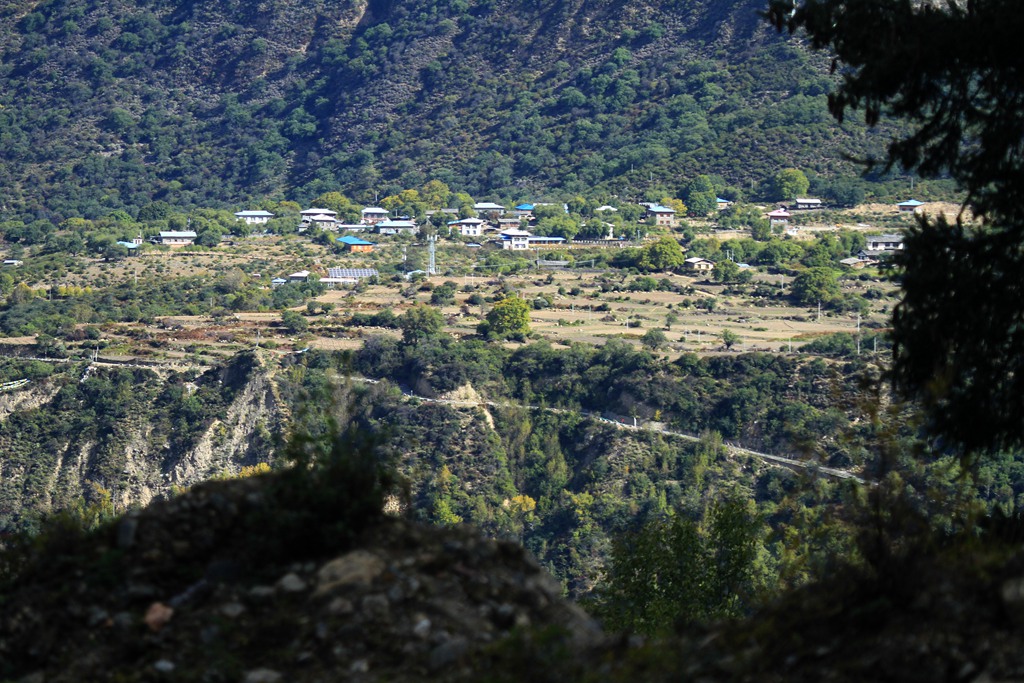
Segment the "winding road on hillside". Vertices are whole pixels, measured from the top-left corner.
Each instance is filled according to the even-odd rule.
[[[545,406],[481,400],[431,398],[415,394],[403,387],[399,387],[405,398],[418,400],[423,403],[447,405],[454,407],[479,407],[516,408],[562,414],[578,414],[610,425],[620,429],[638,431],[646,431],[691,442],[700,442],[699,436],[642,423],[630,424],[624,421],[612,419],[590,411],[582,410],[576,411]],[[777,466],[820,473],[834,478],[854,481],[860,484],[867,483],[864,479],[849,471],[836,468],[821,466],[817,463],[771,454],[760,452],[730,443],[724,442],[723,447],[731,454],[753,457]],[[382,380],[367,378],[351,377],[355,381],[378,385]]]

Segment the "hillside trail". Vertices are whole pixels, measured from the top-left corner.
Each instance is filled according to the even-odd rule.
[[[585,410],[572,410],[541,405],[523,404],[509,401],[433,398],[416,394],[407,388],[399,386],[404,398],[424,403],[446,405],[456,407],[515,408],[559,414],[578,414],[613,426],[619,429],[637,431],[645,431],[690,442],[700,442],[701,436],[668,429],[638,418],[614,417]],[[730,442],[724,442],[723,445],[729,454],[757,458],[771,465],[819,473],[838,479],[854,481],[859,484],[869,483],[866,480],[847,470],[823,466],[815,462],[756,451]],[[384,380],[361,377],[350,377],[354,381],[372,384],[378,384]]]

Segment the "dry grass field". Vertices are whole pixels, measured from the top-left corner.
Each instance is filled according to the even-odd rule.
[[[752,351],[790,352],[822,334],[857,331],[856,315],[836,315],[788,305],[785,298],[758,299],[750,295],[758,284],[775,287],[786,283],[786,277],[759,273],[747,287],[730,289],[706,280],[674,274],[654,274],[655,280],[668,280],[679,291],[601,291],[616,286],[624,289],[637,277],[617,270],[536,270],[501,278],[466,269],[483,255],[451,244],[439,249],[439,265],[449,272],[417,283],[390,281],[353,290],[328,290],[316,300],[334,305],[330,312],[307,315],[309,333],[291,336],[279,324],[279,312],[243,312],[218,316],[175,316],[149,324],[104,325],[107,355],[193,360],[200,363],[257,344],[284,349],[304,348],[347,349],[357,348],[365,335],[398,332],[345,326],[348,317],[354,312],[371,313],[389,308],[399,315],[416,302],[430,302],[431,289],[449,281],[456,284],[455,303],[443,306],[448,332],[457,336],[473,335],[491,304],[473,305],[467,300],[474,295],[491,301],[504,290],[529,301],[545,299],[551,303],[531,311],[531,326],[536,335],[557,344],[580,343],[599,344],[616,337],[637,344],[648,329],[662,329],[669,343],[662,351],[673,357],[684,352],[723,353],[722,332],[729,329],[740,338],[730,352]],[[237,270],[260,282],[301,270],[325,273],[327,267],[380,267],[385,264],[417,263],[425,258],[425,247],[416,243],[382,241],[375,255],[341,255],[304,237],[296,235],[243,240],[211,250],[181,251],[151,251],[117,262],[89,261],[84,269],[69,274],[57,284],[104,286],[137,278],[218,277]],[[843,280],[844,290],[862,294],[868,287],[876,289],[870,314],[861,319],[862,326],[884,327],[894,301],[888,296],[877,298],[878,291],[892,292],[893,286],[883,281]],[[713,310],[700,306],[713,299]],[[306,305],[294,309],[306,313]]]

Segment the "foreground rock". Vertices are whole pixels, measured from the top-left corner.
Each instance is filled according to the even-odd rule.
[[[350,548],[325,556],[316,548],[289,563],[269,553],[261,557],[260,540],[244,522],[266,503],[258,481],[241,481],[206,486],[121,521],[92,539],[92,548],[69,544],[64,553],[42,553],[7,591],[0,621],[0,680],[64,681],[143,680],[221,681],[430,680],[463,677],[476,654],[516,631],[536,625],[557,626],[570,647],[582,649],[601,641],[600,629],[582,610],[561,598],[561,588],[519,545],[487,539],[471,529],[440,529],[383,517],[361,532]],[[231,534],[251,536],[243,544]]]

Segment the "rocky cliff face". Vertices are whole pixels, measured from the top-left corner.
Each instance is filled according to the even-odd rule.
[[[70,505],[80,498],[86,504],[109,500],[115,509],[127,509],[216,477],[237,475],[242,468],[270,460],[276,434],[286,429],[286,414],[273,387],[273,375],[256,356],[244,355],[196,377],[175,372],[109,367],[95,368],[81,380],[81,370],[75,367],[0,400],[0,526],[8,530],[28,524],[36,514]]]

